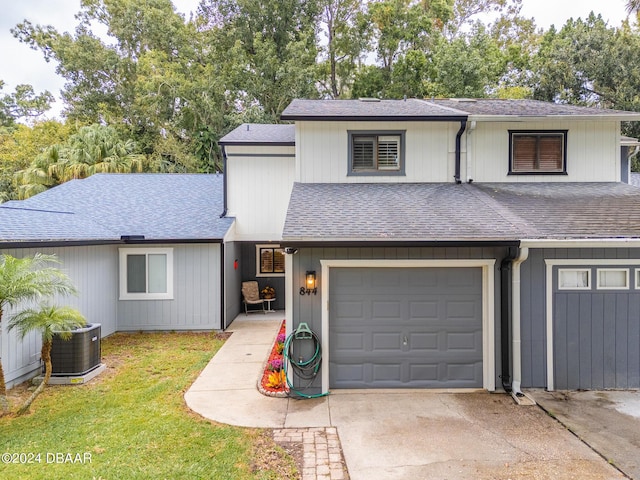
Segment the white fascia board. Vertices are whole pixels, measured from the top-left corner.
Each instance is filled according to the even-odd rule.
[[[520,243],[520,247],[535,248],[640,248],[640,238],[604,238],[602,239],[522,239]]]

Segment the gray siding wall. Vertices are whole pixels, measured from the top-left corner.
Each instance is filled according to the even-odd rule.
[[[141,245],[140,248],[161,247],[173,247],[174,265],[174,298],[170,300],[117,300],[118,331],[155,330],[189,330],[200,329],[205,330],[222,328],[221,317],[221,244],[182,244],[180,245]]]
[[[88,246],[84,247],[72,247],[2,250],[1,252],[17,257],[31,256],[36,253],[55,254],[62,263],[59,267],[69,276],[78,291],[78,295],[53,299],[55,304],[72,306],[80,310],[90,323],[100,323],[103,337],[113,333],[117,330],[116,306],[118,282],[118,265],[117,248],[113,246]],[[8,387],[17,383],[39,368],[41,341],[36,332],[21,341],[15,332],[7,332],[7,320],[14,311],[10,310],[4,314],[2,325],[1,346],[0,351]]]
[[[241,289],[242,275],[240,266],[241,262],[241,251],[240,244],[233,242],[224,243],[224,263],[225,267],[224,274],[225,282],[224,286],[225,310],[224,328],[229,326],[242,310],[241,294],[240,293]],[[238,268],[233,268],[236,261],[238,262]]]
[[[545,259],[585,259],[585,265],[589,265],[589,259],[640,259],[640,249],[612,248],[608,249],[601,248],[597,249],[530,249],[528,260],[523,263],[521,269],[521,328],[522,370],[522,387],[545,388],[547,364],[546,357],[546,310],[547,306],[546,291],[546,270]],[[566,343],[572,339],[567,337],[563,339],[558,338],[554,340]],[[608,347],[616,350],[618,346],[614,343]],[[627,345],[620,348],[628,351]],[[640,345],[635,346],[640,350]]]
[[[72,306],[79,309],[90,323],[100,323],[102,336],[107,336],[117,331],[160,330],[205,330],[221,328],[221,305],[220,244],[163,245],[174,248],[174,300],[136,301],[119,301],[119,258],[118,245],[4,250],[0,251],[17,257],[29,256],[38,253],[55,254],[62,263],[59,267],[67,273],[78,290],[78,295],[54,299],[55,304]],[[9,387],[32,376],[40,367],[40,355],[41,341],[36,332],[21,341],[14,332],[7,332],[7,321],[13,311],[9,310],[5,314],[1,325],[0,350],[6,380]]]
[[[292,295],[293,303],[292,321],[294,330],[300,322],[306,322],[313,331],[322,339],[321,330],[322,326],[321,301],[320,291],[316,295],[299,295],[298,291],[305,281],[305,271],[310,270],[315,270],[317,275],[317,286],[321,289],[321,269],[320,260],[325,259],[395,259],[400,260],[413,259],[417,260],[430,259],[496,259],[495,274],[495,314],[496,340],[495,344],[496,376],[496,386],[500,385],[499,375],[500,361],[500,261],[509,254],[506,248],[468,248],[462,247],[440,248],[361,248],[301,248],[293,257],[293,291],[288,293]],[[313,382],[314,389],[320,390],[320,377]]]

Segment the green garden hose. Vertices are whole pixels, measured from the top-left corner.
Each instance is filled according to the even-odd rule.
[[[299,325],[297,329],[288,336],[285,341],[283,353],[285,358],[284,367],[286,377],[289,388],[289,395],[305,399],[322,397],[329,393],[311,394],[306,394],[299,390],[307,390],[316,378],[321,365],[322,354],[320,341],[316,334],[310,330],[307,324],[303,322]],[[295,345],[300,342],[309,342],[313,342],[313,353],[309,358],[305,358],[298,353],[296,358]],[[289,378],[287,365],[291,365],[294,374],[300,379],[309,381],[307,385],[299,389],[295,389]]]

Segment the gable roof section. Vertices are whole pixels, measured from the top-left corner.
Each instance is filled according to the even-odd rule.
[[[390,100],[367,99],[357,100],[308,100],[294,99],[281,115],[282,120],[319,120],[325,121],[354,120],[373,121],[377,120],[456,121],[464,120],[470,117],[480,120],[506,120],[525,117],[545,117],[561,118],[568,117],[572,119],[597,117],[631,121],[640,119],[640,112],[632,112],[554,103],[527,99],[519,100],[487,99],[436,99],[424,100],[420,99]]]
[[[434,99],[430,102],[438,105],[463,110],[470,116],[479,117],[570,117],[574,119],[578,117],[611,117],[632,120],[640,120],[640,113],[636,112],[563,104],[527,99]]]
[[[460,184],[307,184],[295,183],[292,193],[283,234],[283,242],[292,245],[299,243],[347,243],[378,242],[382,243],[493,242],[516,242],[522,239],[573,239],[640,238],[640,189],[625,184],[613,183],[576,183]]]
[[[439,105],[417,99],[395,100],[364,99],[356,100],[312,100],[294,99],[281,115],[282,120],[330,120],[349,121],[366,120],[373,121],[396,120],[423,120],[456,121],[463,120],[467,117],[467,113],[445,105]]]
[[[73,180],[23,201],[13,201],[0,205],[0,238],[4,241],[119,241],[122,236],[144,236],[145,241],[173,240],[178,241],[220,241],[224,236],[234,219],[218,217],[223,210],[223,175],[173,174],[97,174],[82,180]]]
[[[291,124],[250,124],[244,123],[218,140],[220,145],[282,145],[291,146],[295,145],[295,125]]]

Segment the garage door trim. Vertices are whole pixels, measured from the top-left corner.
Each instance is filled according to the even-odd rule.
[[[463,260],[320,260],[322,270],[320,291],[322,310],[322,392],[326,394],[329,390],[329,292],[330,291],[329,272],[330,268],[448,268],[455,268],[478,267],[482,269],[482,326],[483,348],[483,388],[489,391],[495,391],[495,311],[494,300],[495,284],[494,277],[495,259],[467,259]]]
[[[555,390],[554,368],[555,364],[554,353],[554,340],[553,336],[554,316],[553,293],[554,267],[559,266],[583,266],[587,267],[610,266],[640,266],[640,260],[636,259],[545,259],[546,269],[546,355],[547,359],[546,364],[547,390],[551,391]]]

